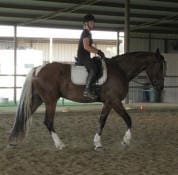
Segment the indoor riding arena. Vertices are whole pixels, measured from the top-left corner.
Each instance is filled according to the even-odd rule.
[[[144,0],[140,1],[130,0],[88,0],[84,1],[78,0],[30,0],[26,1],[16,0],[0,0],[0,7],[0,175],[128,175],[178,175],[178,169],[178,53],[178,2],[174,0]],[[79,83],[87,73],[86,68],[80,67],[84,72],[76,74],[72,72],[72,68],[69,72],[49,69],[50,65],[61,65],[78,68],[75,64],[80,36],[86,25],[82,18],[87,14],[92,14],[95,18],[95,25],[91,32],[93,41],[93,47],[102,51],[105,55],[102,61],[103,82],[96,87],[97,100],[88,100],[83,95],[85,84],[75,84],[71,78],[75,76]],[[61,96],[56,103],[52,100],[55,93]],[[66,77],[61,82],[60,76]],[[41,82],[39,89],[36,82]],[[92,52],[91,57],[98,56]],[[55,114],[52,107],[56,107]],[[87,76],[83,79],[86,83]],[[56,85],[58,89],[52,87]],[[47,73],[44,77],[43,72]],[[61,73],[59,77],[58,71]]]

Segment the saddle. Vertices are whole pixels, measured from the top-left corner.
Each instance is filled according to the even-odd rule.
[[[75,64],[71,64],[71,80],[73,84],[80,85],[85,85],[86,83],[87,78],[88,74],[87,69],[86,70],[85,66],[83,66]],[[101,61],[102,65],[102,71],[103,73],[101,77],[97,80],[96,85],[101,85],[106,81],[107,77],[107,69],[106,64],[104,60]]]

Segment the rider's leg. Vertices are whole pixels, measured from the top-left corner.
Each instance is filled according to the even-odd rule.
[[[94,61],[92,60],[94,59],[89,59],[91,60],[86,60],[85,65],[86,68],[88,72],[88,76],[86,81],[86,85],[85,87],[84,94],[82,94],[86,97],[88,97],[92,99],[96,99],[97,97],[92,91],[92,86],[96,81],[96,66]]]
[[[83,96],[84,95],[86,97],[88,97],[92,99],[96,99],[97,97],[92,91],[92,85],[96,80],[95,75],[95,71],[93,69],[89,69],[91,70],[88,70],[88,75],[85,88]]]

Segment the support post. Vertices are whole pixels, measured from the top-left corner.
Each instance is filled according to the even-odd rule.
[[[130,6],[130,0],[125,0],[125,24],[124,39],[124,49],[125,53],[128,52],[129,52],[130,48],[129,44],[130,40],[129,39],[130,25],[130,9],[129,4]]]
[[[17,27],[15,24],[14,29],[14,103],[17,104],[17,97],[16,99],[17,95],[17,83],[16,85],[17,79]]]
[[[149,33],[149,40],[148,41],[149,43],[148,48],[149,46],[148,51],[151,52],[151,33]]]
[[[130,0],[125,0],[125,24],[124,39],[124,49],[125,53],[129,52],[130,48],[130,43],[129,43],[130,41],[129,36],[130,28],[130,24],[129,26],[130,22],[130,9],[129,4],[130,6]],[[129,91],[128,94],[126,98],[125,99],[125,103],[128,104],[129,102]]]
[[[168,53],[168,39],[164,39],[164,53]]]
[[[117,54],[118,56],[120,54],[119,50],[120,44],[120,39],[119,32],[117,32],[117,40],[116,44]]]
[[[51,63],[53,60],[53,39],[54,38],[50,37],[49,50],[49,62]]]

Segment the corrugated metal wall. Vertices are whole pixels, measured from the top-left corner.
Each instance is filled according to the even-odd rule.
[[[43,61],[49,61],[49,43],[43,42],[45,43],[41,42],[35,42],[31,43],[32,48],[38,50],[42,51],[43,55]]]
[[[161,53],[162,53],[166,52],[164,50],[164,46],[165,42],[164,44],[165,41],[162,39],[151,39],[151,50],[149,50],[155,52],[158,47]]]
[[[154,51],[152,52],[156,51],[157,48],[159,48],[160,52],[164,52],[164,46],[165,42],[164,44],[165,41],[162,39],[151,39],[149,42],[149,39],[135,38],[131,38],[130,41],[130,51]]]
[[[178,68],[177,70],[178,66],[178,54],[164,54],[164,56],[167,62],[167,76],[165,80],[165,86],[166,88],[164,90],[164,97],[163,95],[164,99],[163,98],[164,102],[178,102]]]
[[[52,61],[65,62],[73,62],[75,61],[74,57],[75,58],[77,54],[78,43],[76,41],[72,43],[73,42],[67,43],[62,42],[58,41],[53,43],[52,56]],[[111,57],[116,55],[116,44],[112,43],[110,44],[103,42],[103,44],[95,42],[96,47],[100,49],[105,53],[106,57],[110,58]],[[31,45],[33,49],[41,50],[43,53],[44,62],[45,61],[49,61],[49,42],[32,42]]]
[[[52,60],[54,61],[63,62],[74,62],[74,57],[76,57],[77,48],[77,44],[71,44],[73,43],[68,44],[60,43],[54,43],[53,46],[53,56]]]
[[[131,39],[130,40],[130,51],[148,51],[149,45],[148,40],[147,39],[133,38]]]
[[[106,57],[110,58],[116,55],[117,53],[117,51],[116,44],[109,44],[111,45],[107,44],[97,44],[97,48],[102,50],[105,54]]]

